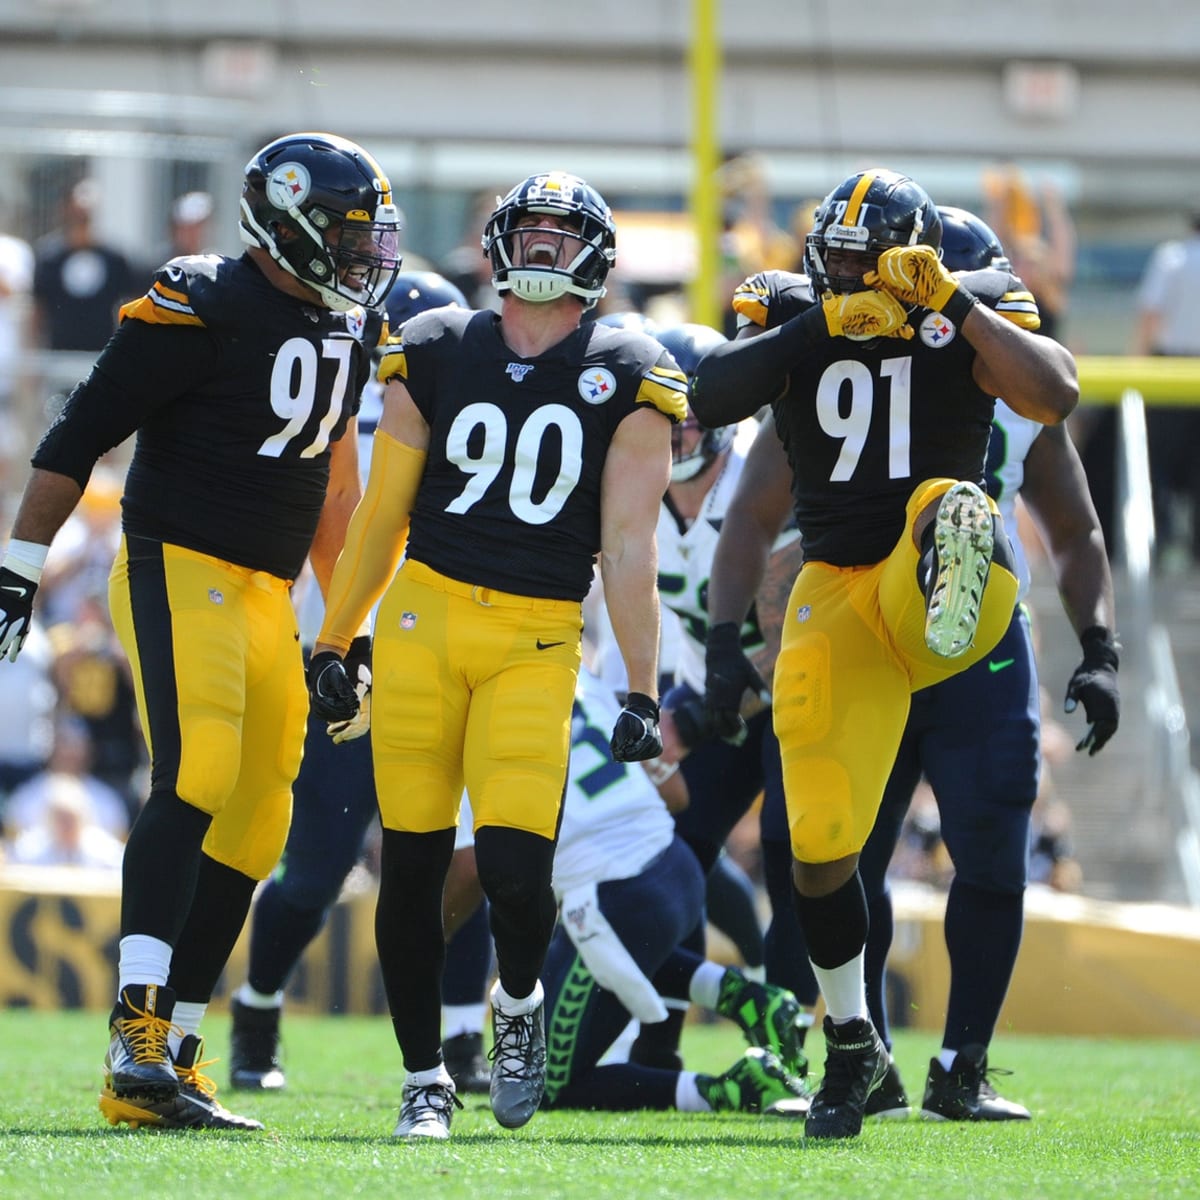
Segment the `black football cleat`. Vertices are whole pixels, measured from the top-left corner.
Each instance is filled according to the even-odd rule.
[[[230,1042],[230,1087],[239,1090],[282,1090],[286,1082],[280,1058],[280,1029],[281,1007],[261,1009],[246,1005],[235,998],[231,1002],[232,1024]]]
[[[168,1048],[175,994],[172,989],[157,984],[131,985],[124,988],[110,1016],[110,1042],[105,1061],[105,1087],[114,1097],[156,1101],[171,1100],[178,1094],[179,1084]]]
[[[988,1067],[986,1048],[978,1043],[959,1048],[949,1072],[945,1070],[937,1058],[931,1060],[921,1112],[922,1119],[939,1121],[986,1121],[1031,1120],[1031,1115],[1028,1109],[999,1095],[988,1079],[989,1074],[1010,1073]]]
[[[890,1060],[888,1053],[870,1021],[860,1017],[836,1026],[827,1015],[823,1026],[827,1047],[824,1075],[817,1093],[813,1098],[805,1124],[805,1136],[816,1139],[843,1139],[858,1136],[861,1132],[867,1101],[884,1080]]]

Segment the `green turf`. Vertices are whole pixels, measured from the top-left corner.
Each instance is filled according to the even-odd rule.
[[[1084,1040],[1002,1035],[993,1047],[993,1062],[1015,1073],[997,1080],[1002,1091],[1032,1108],[1034,1122],[979,1125],[907,1123],[871,1126],[854,1142],[805,1144],[799,1122],[739,1115],[652,1113],[545,1113],[517,1132],[497,1127],[483,1098],[469,1097],[449,1143],[412,1145],[391,1141],[402,1076],[389,1025],[384,1019],[291,1017],[284,1021],[289,1089],[273,1096],[229,1092],[222,1061],[208,1069],[230,1105],[267,1123],[263,1134],[159,1133],[108,1127],[95,1106],[106,1033],[103,1015],[0,1012],[0,1196],[13,1200],[29,1197],[86,1197],[93,1200],[351,1197],[480,1200],[624,1197],[771,1198],[879,1200],[1056,1200],[1200,1198],[1200,1042]],[[684,1050],[693,1068],[720,1071],[741,1051],[732,1026],[688,1026]],[[934,1043],[928,1034],[899,1033],[896,1058],[909,1089],[919,1091]],[[209,1053],[224,1054],[229,1020],[217,1012],[206,1030]]]

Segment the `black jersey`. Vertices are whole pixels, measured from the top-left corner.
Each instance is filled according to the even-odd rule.
[[[157,271],[148,294],[122,307],[120,327],[98,359],[92,377],[73,393],[66,417],[93,402],[110,404],[114,438],[138,432],[123,499],[123,526],[127,532],[178,545],[287,579],[296,578],[309,550],[322,508],[329,474],[330,443],[339,439],[357,408],[384,325],[383,312],[358,308],[341,314],[291,296],[273,286],[247,255],[237,259],[211,255],[174,259]]]
[[[676,422],[686,415],[686,378],[658,342],[642,333],[589,322],[534,359],[517,356],[502,339],[497,314],[445,307],[412,317],[387,347],[379,371],[380,381],[400,377],[430,428],[429,454],[411,518],[407,555],[452,578],[517,594],[558,599],[582,599],[591,585],[594,557],[600,548],[601,479],[610,443],[620,422],[641,405],[651,405]]]
[[[870,565],[889,555],[904,527],[906,503],[917,483],[940,476],[982,483],[995,398],[978,387],[971,375],[976,351],[943,314],[916,308],[909,319],[917,335],[909,341],[881,337],[860,343],[845,337],[830,338],[792,367],[786,391],[772,404],[777,431],[785,447],[793,474],[793,499],[807,559],[843,566]],[[776,328],[816,302],[806,276],[771,270],[751,277],[737,288],[732,301],[740,323]],[[983,302],[1024,328],[1037,328],[1037,306],[1021,281],[1006,271],[988,269],[961,276],[966,287]]]

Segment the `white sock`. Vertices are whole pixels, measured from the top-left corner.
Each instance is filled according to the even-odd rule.
[[[712,1111],[711,1106],[701,1095],[696,1082],[696,1073],[689,1071],[680,1071],[677,1078],[675,1106],[676,1110],[683,1112],[705,1112]]]
[[[268,1010],[282,1007],[284,999],[284,990],[269,994],[257,992],[246,981],[234,994],[234,998],[246,1007],[262,1010]]]
[[[491,991],[491,1000],[493,1007],[500,1009],[506,1016],[521,1016],[529,1014],[543,1002],[544,992],[542,984],[539,979],[531,995],[521,998],[514,998],[508,994],[497,980]]]
[[[168,1047],[173,1059],[176,1056],[183,1037],[189,1034],[197,1034],[208,1007],[208,1003],[177,1002],[173,1011],[171,1028],[168,1039]]]
[[[168,978],[172,954],[172,948],[168,943],[148,935],[129,935],[119,940],[118,999],[126,986],[153,984],[165,986]]]
[[[692,1002],[705,1009],[715,1010],[723,980],[728,968],[710,961],[704,961],[696,970],[689,983],[689,996]]]
[[[954,1061],[957,1056],[957,1050],[949,1049],[943,1047],[938,1056],[938,1060],[943,1069],[948,1072],[952,1069]]]
[[[466,1034],[480,1034],[485,1026],[486,1006],[482,1001],[476,1004],[452,1005],[442,1005],[442,1035],[444,1039]]]
[[[824,969],[813,964],[813,969],[826,1004],[827,1012],[834,1024],[841,1024],[855,1018],[868,1018],[868,1009],[865,996],[864,951],[860,951],[853,959],[833,969]]]
[[[452,1080],[444,1064],[440,1064],[436,1067],[408,1073],[406,1082],[419,1086],[428,1086],[432,1084],[449,1084],[453,1086]]]
[[[741,971],[747,979],[755,982],[766,983],[766,968],[764,963],[758,966],[752,967],[745,965],[741,967]]]

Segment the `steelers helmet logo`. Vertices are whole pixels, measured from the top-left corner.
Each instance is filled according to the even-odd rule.
[[[311,177],[306,167],[295,162],[281,164],[273,169],[266,182],[266,194],[271,203],[278,208],[286,210],[303,203],[311,189]]]
[[[585,370],[578,379],[578,391],[583,400],[590,404],[599,405],[612,398],[616,390],[616,379],[612,372],[602,367]]]

